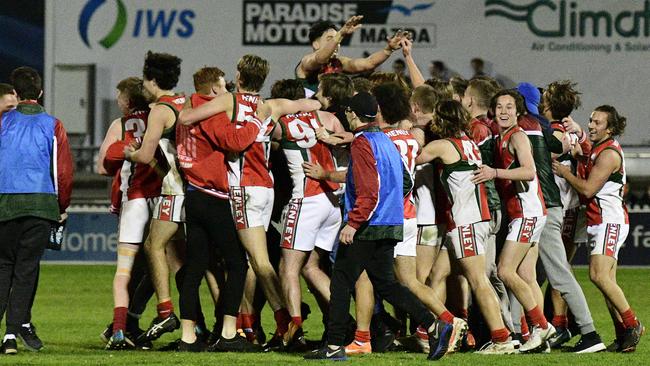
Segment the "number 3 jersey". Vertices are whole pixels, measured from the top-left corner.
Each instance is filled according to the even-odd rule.
[[[334,159],[328,146],[316,139],[316,130],[322,126],[316,111],[295,114],[283,115],[278,122],[279,126],[282,130],[282,136],[280,144],[285,154],[293,184],[292,199],[314,196],[322,193],[333,192],[339,189],[339,184],[325,180],[315,180],[306,176],[302,166],[303,162],[317,163],[321,165],[325,171],[335,171]]]
[[[161,185],[162,181],[161,177],[154,168],[146,164],[135,163],[125,160],[120,171],[120,188],[123,200],[131,200],[139,198],[152,198],[160,195]],[[127,145],[133,141],[141,143],[146,130],[147,122],[149,111],[138,111],[121,118],[122,130],[122,140]],[[158,161],[161,157],[161,154],[155,154]]]
[[[413,135],[407,130],[396,128],[388,128],[383,130],[395,145],[399,152],[403,162],[407,169],[411,177],[411,180],[414,181],[415,173],[415,160],[419,152],[419,144]],[[416,209],[412,189],[404,198],[404,215],[405,219],[411,219],[416,218]]]
[[[252,186],[273,188],[273,180],[269,170],[270,136],[267,141],[259,142],[255,142],[245,151],[241,153],[232,153],[228,155],[228,161],[230,169],[229,174],[229,184],[231,187],[240,186]],[[233,114],[231,121],[240,125],[246,123],[246,117],[255,114],[260,96],[256,94],[244,93],[233,93]]]
[[[479,222],[486,221],[491,219],[486,186],[482,183],[477,185],[472,182],[473,172],[482,165],[481,155],[478,147],[474,141],[470,139],[464,133],[459,137],[444,139],[451,143],[459,154],[460,159],[456,162],[444,165],[440,179],[451,204],[451,218],[447,230],[449,231],[460,225],[467,225]]]

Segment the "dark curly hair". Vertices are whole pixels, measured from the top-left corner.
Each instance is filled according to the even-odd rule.
[[[544,107],[549,109],[554,120],[561,120],[566,117],[567,117],[577,108],[581,105],[580,94],[575,88],[577,84],[567,80],[562,80],[560,81],[555,81],[548,85],[542,96],[542,103]]]
[[[155,80],[157,85],[163,90],[171,90],[177,85],[181,71],[180,65],[182,61],[181,59],[173,55],[165,53],[155,53],[151,51],[148,51],[145,57],[145,61],[143,69],[143,75],[146,80]]]

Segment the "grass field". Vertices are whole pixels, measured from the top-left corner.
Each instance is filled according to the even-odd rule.
[[[38,333],[45,343],[45,347],[40,353],[32,353],[19,346],[19,354],[14,356],[0,355],[0,364],[21,365],[238,365],[273,365],[306,364],[299,355],[273,354],[219,354],[211,353],[195,354],[148,351],[109,352],[104,350],[98,335],[111,320],[112,314],[111,284],[113,273],[113,266],[85,266],[43,265],[38,293],[33,311],[33,321],[38,328]],[[650,365],[650,336],[645,336],[634,354],[606,354],[576,355],[558,352],[547,355],[484,356],[469,354],[456,354],[442,359],[436,363],[450,365],[596,365]],[[650,269],[620,269],[618,278],[639,318],[650,325]],[[576,274],[586,294],[597,328],[607,345],[613,338],[613,327],[601,296],[589,281],[586,269],[577,269]],[[369,365],[400,365],[423,364],[427,362],[424,354],[389,353],[369,355],[351,359],[349,363]],[[310,339],[320,338],[322,327],[316,303],[310,295],[305,295],[305,301],[309,303],[314,313],[305,323],[306,336]],[[274,330],[273,317],[267,306],[263,315],[264,330],[270,331]],[[178,337],[178,333],[164,335],[155,345],[162,346]],[[154,306],[150,306],[140,325],[144,328],[154,315]],[[204,292],[203,302],[206,313],[211,312],[207,296]]]

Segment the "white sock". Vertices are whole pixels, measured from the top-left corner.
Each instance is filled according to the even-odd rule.
[[[31,327],[31,323],[26,323],[21,325],[23,326],[22,327],[26,328],[30,328]]]
[[[15,340],[16,338],[17,337],[13,334],[6,334],[4,337],[3,342],[5,342],[10,339],[11,339]]]

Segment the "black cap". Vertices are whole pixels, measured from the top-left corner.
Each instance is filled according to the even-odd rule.
[[[376,117],[378,110],[378,105],[375,97],[367,92],[359,92],[344,103],[346,107],[349,107],[357,116],[372,119]]]

